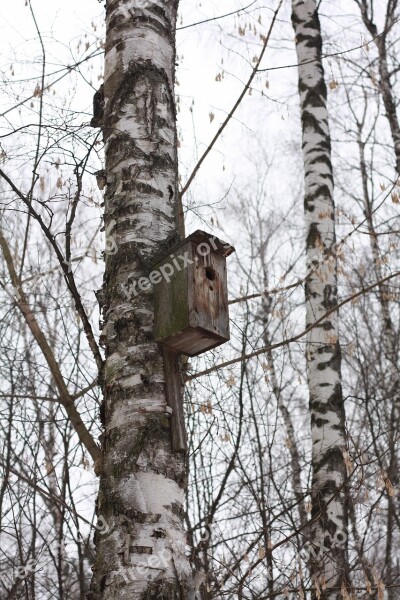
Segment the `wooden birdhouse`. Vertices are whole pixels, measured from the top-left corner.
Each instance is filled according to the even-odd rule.
[[[226,259],[234,250],[232,246],[205,232],[198,230],[181,242],[154,266],[153,277],[154,281],[160,281],[154,286],[155,302],[155,337],[156,341],[178,352],[190,356],[194,356],[213,348],[229,340],[229,322]],[[154,274],[159,272],[161,280]]]

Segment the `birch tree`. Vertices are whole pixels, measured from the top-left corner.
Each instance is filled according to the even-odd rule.
[[[341,351],[338,338],[338,317],[336,312],[325,319],[308,334],[306,352],[311,424],[312,452],[312,512],[311,541],[320,550],[316,556],[313,571],[314,596],[326,600],[340,599],[346,587],[347,573],[347,556],[346,549],[347,527],[346,474],[342,453],[346,446],[344,424],[344,411],[341,381]],[[335,210],[333,196],[333,178],[331,158],[331,143],[328,120],[327,93],[321,56],[322,44],[319,19],[315,0],[293,0],[292,20],[296,38],[301,116],[303,137],[304,181],[304,207],[306,226],[307,267],[309,272],[305,287],[307,327],[337,304],[337,266],[335,258]]]
[[[185,554],[185,536],[183,528],[185,473],[185,460],[182,454],[172,452],[165,392],[162,354],[153,337],[153,303],[151,290],[127,293],[127,289],[135,290],[138,281],[149,274],[157,256],[178,240],[177,145],[174,92],[175,46],[174,35],[178,2],[142,2],[139,7],[134,0],[109,0],[106,4],[106,39],[103,114],[101,120],[105,144],[105,172],[99,176],[107,180],[104,218],[108,241],[115,239],[116,251],[107,254],[104,281],[104,324],[102,336],[106,354],[104,377],[104,449],[97,513],[108,525],[107,533],[96,538],[96,558],[90,596],[91,600],[161,598],[168,599],[188,597],[189,566]]]

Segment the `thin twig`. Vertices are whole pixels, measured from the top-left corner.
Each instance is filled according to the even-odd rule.
[[[23,315],[27,325],[41,350],[56,384],[60,395],[60,401],[64,408],[82,444],[86,448],[98,469],[101,464],[102,454],[93,437],[87,428],[75,406],[74,401],[71,397],[58,363],[50,346],[29,304],[18,277],[7,241],[0,230],[0,244],[5,260],[12,284],[17,293],[16,304]]]
[[[283,346],[288,345],[299,340],[320,324],[328,317],[335,312],[348,303],[372,290],[376,287],[400,275],[400,271],[396,271],[396,272],[381,279],[368,286],[363,288],[351,296],[343,300],[306,328],[301,332],[291,337],[266,347],[263,347],[253,352],[224,362],[189,376],[185,376],[185,381],[190,381],[211,373],[215,371],[252,358]]]
[[[181,198],[186,193],[202,164],[212,149],[236,111],[250,87],[253,80],[257,73],[259,65],[260,65],[266,50],[275,22],[279,11],[284,0],[280,0],[277,8],[274,12],[272,20],[260,54],[256,63],[248,80],[233,107],[218,130],[211,142],[196,165],[180,193]]]
[[[210,18],[200,21],[179,27],[176,28],[176,31],[178,31],[193,27],[210,22],[222,19],[239,13],[244,11],[248,9],[255,4],[258,0],[252,0],[254,1],[244,7],[226,14],[215,17]]]

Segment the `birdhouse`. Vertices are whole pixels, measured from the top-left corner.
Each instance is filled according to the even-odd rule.
[[[158,282],[154,287],[155,301],[155,340],[179,353],[194,356],[213,348],[229,340],[229,324],[226,258],[235,250],[232,246],[205,232],[198,230],[182,241],[155,265],[149,281]]]

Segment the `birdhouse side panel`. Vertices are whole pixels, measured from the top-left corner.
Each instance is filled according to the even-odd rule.
[[[185,330],[189,325],[188,294],[188,286],[187,269],[176,267],[178,257],[174,255],[167,257],[157,265],[157,270],[161,273],[162,277],[161,282],[154,286],[154,334],[156,342],[163,342]],[[180,250],[175,254],[181,254]]]

